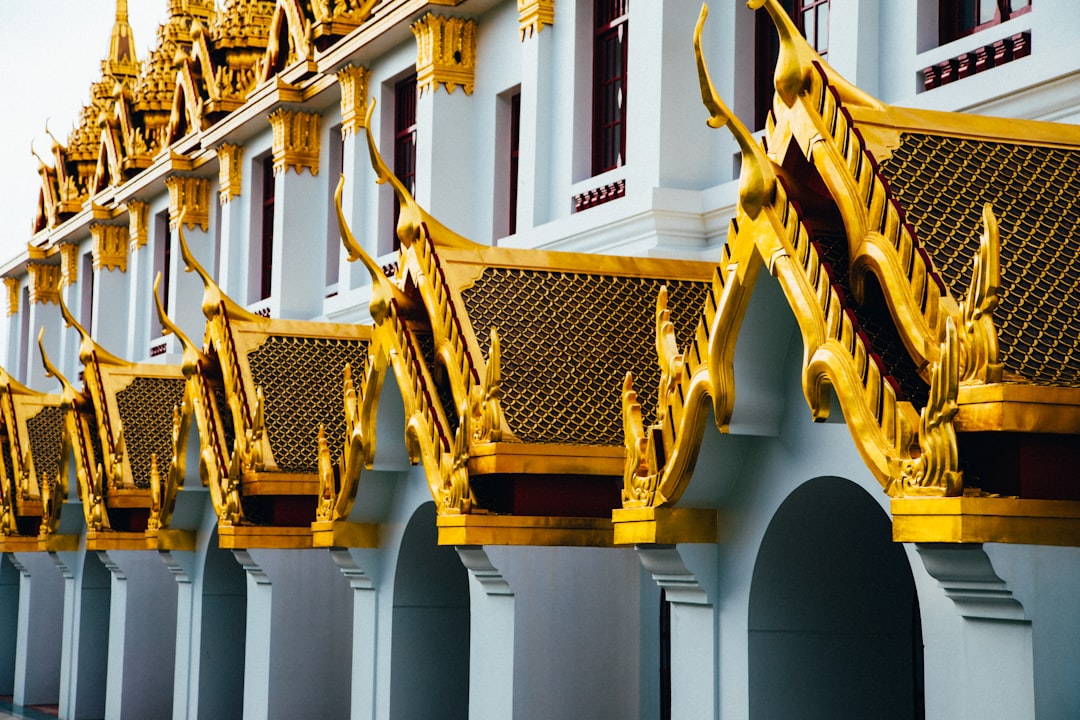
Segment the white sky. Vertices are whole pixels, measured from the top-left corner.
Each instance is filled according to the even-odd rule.
[[[116,6],[115,0],[0,0],[0,264],[6,263],[27,246],[40,185],[37,160],[30,154],[31,141],[40,155],[51,163],[49,138],[45,135],[46,119],[53,134],[64,143],[89,96],[90,84],[100,78],[100,61],[107,55]],[[140,63],[156,42],[157,26],[167,18],[168,0],[129,0],[129,18]]]

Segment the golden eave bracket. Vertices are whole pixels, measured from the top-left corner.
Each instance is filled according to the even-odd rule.
[[[469,514],[448,514],[437,516],[438,540],[439,545],[500,545],[535,546],[611,547],[614,539],[612,521],[606,518],[587,518]]]
[[[983,432],[990,431],[1069,434],[1080,434],[1080,388],[1041,386],[1007,383],[996,383],[983,385],[960,385],[957,398],[958,412],[955,418],[956,429],[961,432]]]
[[[987,542],[1080,547],[1080,501],[1036,500],[999,497],[906,497],[892,499],[893,540],[897,542],[938,543],[983,543]]]
[[[379,548],[379,525],[372,523],[358,523],[338,520],[340,521],[315,521],[311,526],[313,547],[320,548]]]
[[[642,507],[615,509],[612,515],[615,545],[662,544],[674,544],[695,543],[714,544],[718,542],[718,510],[706,508]]]
[[[80,536],[76,534],[51,534],[43,538],[39,536],[16,536],[12,535],[0,537],[0,552],[6,553],[13,552],[71,552],[79,550]]]
[[[313,547],[313,538],[311,526],[275,526],[229,525],[218,523],[219,547],[223,549],[307,549]]]
[[[154,550],[158,549],[157,542],[151,543],[144,531],[87,531],[86,536],[86,551],[107,551]]]

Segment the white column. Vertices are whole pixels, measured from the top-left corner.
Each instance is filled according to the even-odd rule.
[[[307,168],[298,173],[294,168],[277,170],[275,177],[274,239],[271,280],[271,317],[307,319],[321,315],[325,290],[325,242],[323,230],[327,225],[327,195],[324,176],[313,176]]]
[[[98,552],[98,557],[111,574],[111,582],[106,701],[106,716],[112,720],[138,720],[169,717],[172,712],[173,694],[167,682],[175,657],[177,588],[155,553],[144,551]]]
[[[20,705],[55,703],[60,696],[61,655],[63,631],[65,588],[64,578],[46,553],[19,553],[10,555],[13,564],[20,573],[19,612],[16,645],[14,703]]]
[[[197,707],[192,704],[197,692],[196,674],[193,670],[193,656],[197,656],[198,628],[193,621],[194,596],[195,588],[193,581],[196,553],[188,551],[168,551],[157,554],[176,582],[176,601],[173,674],[172,713],[173,720],[194,720],[197,716]]]
[[[349,679],[340,671],[349,665],[352,646],[347,608],[350,593],[340,584],[339,569],[327,554],[308,550],[250,550],[233,550],[233,555],[247,573],[247,616],[244,687],[244,720],[289,720],[296,717],[345,717],[349,711]]]
[[[1033,659],[1031,623],[1025,616],[1024,608],[997,572],[980,544],[917,544],[916,548],[928,573],[936,579],[948,598],[952,600],[960,617],[962,645],[958,676],[949,683],[961,696],[962,718],[972,720],[994,717],[1022,720],[1035,717]],[[933,637],[926,640],[928,651],[933,647]]]
[[[170,317],[193,342],[200,343],[205,333],[206,319],[202,310],[202,300],[204,292],[203,280],[194,272],[186,272],[179,239],[180,229],[174,226],[172,230],[172,255],[171,259],[168,308]],[[184,226],[183,231],[185,242],[193,255],[200,265],[213,275],[216,268],[216,256],[212,232],[196,227]],[[178,351],[180,345],[175,345]]]
[[[552,74],[557,71],[554,48],[557,27],[551,26],[536,32],[522,41],[521,52],[521,99],[519,137],[518,232],[539,226],[552,219],[552,177],[552,135],[558,101],[554,94]]]
[[[330,549],[329,554],[347,580],[352,591],[352,652],[350,720],[374,720],[376,709],[375,699],[376,691],[378,598],[374,581],[378,565],[378,549]]]
[[[470,143],[461,141],[473,121],[472,115],[473,101],[460,86],[450,94],[440,85],[422,92],[417,103],[416,198],[419,203],[448,228],[467,238],[489,238],[491,229],[478,224],[480,213],[474,212],[474,198],[475,186],[463,170],[473,166],[473,150]]]
[[[482,546],[459,546],[455,549],[469,573],[470,597],[470,629],[469,716],[478,720],[485,718],[512,717],[514,694],[514,661],[515,598],[509,583],[493,565]]]
[[[675,719],[716,718],[718,711],[717,623],[714,604],[710,598],[710,592],[715,596],[716,547],[711,545],[676,546],[664,545],[637,545],[636,549],[642,566],[651,573],[658,586],[663,589],[670,606],[671,630],[671,717]],[[688,568],[687,559],[695,567],[696,573]]]

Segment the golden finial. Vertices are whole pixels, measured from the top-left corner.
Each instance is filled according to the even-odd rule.
[[[76,329],[80,336],[80,359],[84,365],[94,361],[105,362],[111,364],[129,364],[108,352],[93,339],[89,331],[77,321],[66,304],[61,293],[59,300],[61,314],[65,322],[65,327]]]
[[[762,207],[771,203],[775,193],[776,174],[773,165],[746,127],[731,111],[718,94],[708,72],[701,46],[701,35],[708,12],[708,4],[703,4],[694,32],[694,46],[703,103],[711,114],[707,122],[710,127],[719,128],[726,125],[739,145],[742,152],[739,193],[742,206],[751,218],[756,218]]]
[[[335,191],[334,199],[341,239],[348,254],[349,261],[360,261],[368,271],[372,281],[372,292],[368,310],[376,324],[380,324],[389,315],[391,303],[396,303],[399,312],[406,314],[416,304],[387,278],[381,268],[356,240],[345,218],[341,200],[345,181],[344,175],[341,175]]]
[[[201,279],[204,285],[204,295],[202,303],[202,308],[205,315],[210,317],[218,313],[223,303],[230,317],[258,323],[265,322],[265,318],[250,312],[238,304],[222,291],[208,271],[198,262],[186,241],[184,230],[184,220],[187,210],[182,208],[177,221],[177,225],[179,245],[184,263],[186,272],[195,272]]]
[[[399,221],[395,230],[402,247],[407,249],[420,236],[421,228],[426,225],[430,237],[437,246],[469,249],[479,247],[477,244],[451,231],[422,208],[408,190],[385,163],[378,150],[373,133],[371,121],[376,102],[372,97],[365,118],[365,126],[370,158],[377,177],[377,184],[389,183],[393,189],[400,205]]]
[[[819,63],[827,76],[830,85],[835,88],[844,103],[884,110],[882,103],[856,87],[834,71],[801,34],[778,0],[748,0],[748,8],[755,10],[764,7],[773,21],[780,39],[780,48],[774,78],[775,88],[785,105],[791,107],[800,93],[808,86],[814,63]]]

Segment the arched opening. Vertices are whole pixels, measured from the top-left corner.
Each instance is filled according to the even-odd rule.
[[[108,658],[111,595],[111,574],[94,551],[85,554],[82,573],[78,620],[77,673],[75,680],[75,710],[70,716],[77,719],[104,717]]]
[[[903,546],[892,542],[890,521],[878,504],[859,486],[840,478],[817,478],[797,488],[778,509],[767,530],[758,553],[751,585],[749,619],[749,694],[751,718],[799,717],[814,718],[867,717],[910,720],[923,717],[921,626],[914,582]]]
[[[10,696],[14,694],[15,680],[16,648],[18,625],[20,586],[20,573],[13,564],[8,554],[0,554],[0,696]]]
[[[395,574],[392,626],[392,650],[390,716],[397,719],[437,717],[446,720],[467,720],[468,702],[470,651],[470,620],[468,575],[454,548],[437,545],[436,513],[434,503],[428,502],[416,510],[405,529]]]
[[[212,720],[216,718],[226,720],[243,717],[244,681],[247,601],[245,573],[231,552],[218,548],[218,536],[215,529],[210,539],[203,571],[200,638],[198,717]]]

